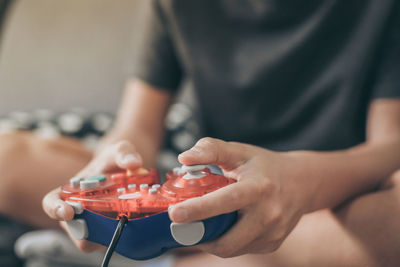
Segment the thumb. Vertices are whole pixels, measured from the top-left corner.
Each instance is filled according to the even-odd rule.
[[[236,168],[247,160],[247,149],[245,145],[239,143],[231,142],[227,142],[217,139],[207,137],[199,140],[190,150],[186,151],[179,155],[178,159],[181,163],[185,165],[206,164],[214,164],[219,166],[226,170],[230,170]]]

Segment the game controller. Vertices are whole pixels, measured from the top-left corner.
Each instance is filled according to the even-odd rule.
[[[75,216],[72,221],[67,222],[71,235],[77,239],[84,239],[108,246],[119,221],[123,216],[128,219],[115,250],[122,255],[135,260],[147,260],[158,256],[171,249],[186,246],[191,246],[212,240],[218,237],[228,230],[236,220],[237,212],[225,214],[199,221],[187,223],[179,223],[171,222],[168,215],[168,208],[172,205],[187,199],[201,196],[235,182],[235,180],[227,178],[216,171],[212,171],[210,166],[200,165],[177,167],[166,174],[166,181],[161,187],[158,172],[153,169],[140,168],[132,172],[128,171],[110,173],[86,177],[73,177],[68,184],[62,186],[61,198],[74,208]]]

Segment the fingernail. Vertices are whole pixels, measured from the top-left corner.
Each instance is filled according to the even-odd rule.
[[[168,208],[168,212],[170,213],[172,209],[175,205],[170,205]]]
[[[122,160],[121,163],[125,165],[128,164],[132,163],[137,161],[138,159],[135,155],[131,154],[126,155]]]
[[[188,217],[188,213],[186,209],[182,208],[179,208],[175,210],[174,215],[174,219],[177,221],[185,221]]]
[[[65,220],[65,209],[64,205],[60,205],[57,207],[56,214],[57,215],[59,219],[64,220]]]

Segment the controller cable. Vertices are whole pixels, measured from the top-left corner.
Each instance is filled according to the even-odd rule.
[[[126,224],[128,220],[126,216],[123,216],[119,221],[117,226],[110,243],[108,247],[105,255],[103,259],[101,267],[108,267],[109,263],[110,260],[112,256],[116,246],[120,238],[125,225]]]

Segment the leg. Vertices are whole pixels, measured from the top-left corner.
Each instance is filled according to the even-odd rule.
[[[44,195],[52,189],[66,182],[68,178],[73,175],[87,164],[91,157],[91,152],[86,149],[77,141],[67,138],[62,138],[55,140],[46,140],[38,138],[31,134],[27,133],[15,133],[17,134],[0,135],[0,213],[4,214],[13,218],[35,226],[42,227],[54,226],[57,224],[46,217],[41,207],[41,201]]]
[[[276,252],[266,255],[247,255],[231,259],[222,259],[209,255],[201,254],[190,257],[184,257],[178,260],[177,266],[190,266],[194,267],[207,265],[208,267],[221,266],[265,266],[354,266],[394,266],[399,266],[400,260],[399,250],[400,246],[400,172],[396,172],[382,190],[361,196],[346,204],[334,211],[326,210],[320,211],[304,216],[294,230],[283,244]]]

